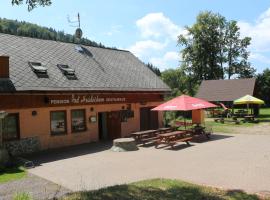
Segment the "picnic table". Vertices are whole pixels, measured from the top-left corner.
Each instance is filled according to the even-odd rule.
[[[213,109],[209,111],[211,117],[217,117],[221,115],[222,113],[223,112],[219,109]]]
[[[131,133],[131,136],[134,137],[135,140],[139,142],[143,137],[151,136],[156,135],[154,134],[158,131],[156,130],[144,130],[146,131],[141,131],[133,133]]]
[[[192,136],[189,136],[189,131],[172,131],[174,132],[170,132],[161,134],[158,135],[158,139],[155,146],[156,148],[161,144],[167,144],[171,146],[173,148],[174,145],[178,142],[186,142],[188,146],[189,144],[190,146],[189,142],[192,138]]]
[[[248,111],[244,110],[243,111],[242,109],[237,111],[236,110],[235,115],[239,117],[243,117],[248,114]]]
[[[165,127],[161,128],[157,129],[157,130],[159,134],[169,132],[173,130],[175,128],[169,127]]]
[[[244,122],[258,122],[255,120],[255,116],[253,115],[247,115],[245,116],[244,117]]]
[[[157,135],[161,133],[165,133],[170,132],[174,129],[171,127],[165,127],[161,128],[154,130],[138,131],[140,132],[131,133],[131,136],[135,139],[137,143],[141,143],[145,144],[147,142],[154,142],[158,139]]]
[[[227,124],[227,122],[230,123],[240,124],[240,121],[236,119],[238,118],[234,117],[231,119],[222,118],[218,118],[214,119],[215,122],[219,122],[223,124],[226,122]]]
[[[131,133],[131,136],[135,139],[137,143],[141,143],[145,144],[147,142],[153,141],[157,139],[157,133],[160,131],[156,130],[147,130],[145,131],[138,131],[140,132]]]

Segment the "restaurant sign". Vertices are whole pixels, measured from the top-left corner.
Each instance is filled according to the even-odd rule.
[[[61,98],[49,98],[49,103],[53,105],[66,104],[88,104],[105,103],[113,103],[122,102],[126,102],[126,98],[124,97],[109,97],[97,95],[68,95],[70,96],[65,96]]]

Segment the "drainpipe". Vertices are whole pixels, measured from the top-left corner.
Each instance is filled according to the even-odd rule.
[[[4,111],[0,111],[0,149],[3,145],[3,120],[7,115],[8,113]]]

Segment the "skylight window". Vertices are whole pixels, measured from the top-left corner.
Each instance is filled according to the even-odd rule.
[[[69,67],[69,65],[59,64],[57,64],[57,66],[65,76],[69,79],[77,79],[77,78],[75,74],[75,70]]]
[[[48,78],[47,69],[48,68],[41,63],[37,62],[29,62],[29,65],[34,73],[39,77],[42,78]]]
[[[80,53],[84,53],[84,49],[79,45],[76,45],[75,48],[76,51]]]
[[[76,45],[75,47],[75,51],[76,51],[84,55],[89,57],[93,57],[93,54],[89,51],[90,50],[80,45]]]

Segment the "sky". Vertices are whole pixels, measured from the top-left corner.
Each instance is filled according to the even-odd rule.
[[[185,26],[191,26],[196,20],[196,16],[202,11],[211,11],[215,13],[219,13],[229,20],[236,20],[240,28],[242,37],[247,36],[252,38],[251,44],[249,48],[250,54],[249,60],[259,73],[270,66],[270,0],[249,1],[245,0],[75,0],[52,0],[52,5],[48,7],[39,7],[30,12],[27,11],[26,5],[16,6],[12,6],[11,0],[0,0],[0,18],[16,19],[20,21],[25,21],[60,30],[73,34],[76,30],[68,23],[67,16],[72,20],[76,19],[76,16],[79,11],[81,18],[81,27],[83,31],[83,36],[110,47],[128,50],[145,62],[149,62],[160,68],[161,71],[172,68],[177,68],[181,60],[180,53],[181,47],[177,45],[177,36],[185,32]]]

